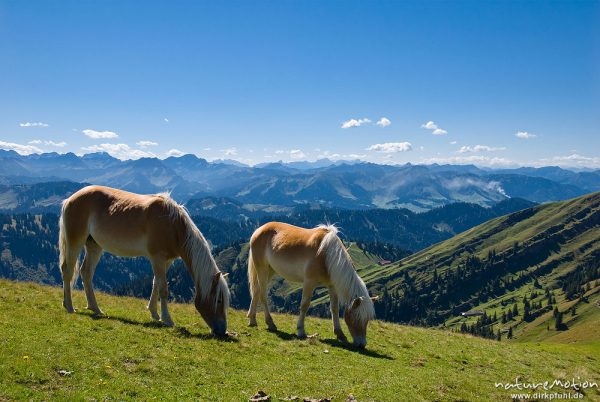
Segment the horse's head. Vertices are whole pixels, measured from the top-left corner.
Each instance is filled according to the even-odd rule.
[[[366,347],[367,341],[366,336],[368,321],[374,317],[373,301],[377,299],[377,297],[367,298],[361,296],[354,299],[345,310],[344,315],[344,319],[352,337],[354,346],[362,349]]]
[[[195,306],[202,317],[212,330],[212,333],[218,336],[225,336],[227,329],[227,311],[229,304],[229,292],[227,283],[225,277],[229,274],[218,271],[213,277],[210,292],[206,297],[201,297],[200,292],[196,291]]]

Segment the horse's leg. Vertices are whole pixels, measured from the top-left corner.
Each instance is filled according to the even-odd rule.
[[[65,251],[64,249],[65,257],[61,264],[61,270],[63,282],[63,293],[64,291],[63,305],[68,313],[73,313],[75,310],[72,303],[72,288],[77,268],[78,260],[81,250],[81,246],[75,247],[67,245]]]
[[[277,331],[277,328],[274,322],[270,313],[268,298],[268,285],[270,281],[272,275],[272,271],[270,267],[267,267],[257,274],[259,274],[260,290],[259,288],[260,302],[262,303],[264,310],[265,321],[267,325],[269,331]]]
[[[260,284],[258,280],[258,274],[257,267],[252,256],[252,252],[250,252],[248,262],[248,269],[249,285],[251,293],[251,301],[249,309],[247,315],[248,321],[248,325],[252,327],[257,326],[256,315],[257,308],[258,302],[260,298]]]
[[[347,342],[347,339],[344,333],[340,324],[339,313],[339,301],[338,296],[333,286],[329,286],[330,302],[330,309],[332,316],[333,325],[334,333],[339,341]]]
[[[309,308],[313,292],[316,286],[316,285],[312,280],[305,279],[303,286],[303,290],[301,303],[300,308],[300,313],[297,324],[297,336],[300,338],[305,338],[306,336],[304,325],[305,317]]]
[[[95,270],[103,251],[101,247],[91,238],[87,239],[85,247],[85,254],[81,269],[81,275],[87,300],[87,309],[94,311],[96,314],[101,315],[103,313],[98,306],[93,289],[93,278]]]
[[[260,292],[256,291],[251,295],[251,301],[249,310],[247,314],[248,320],[248,325],[252,327],[258,326],[257,325],[256,314],[258,301],[260,297],[258,293]]]
[[[158,309],[157,307],[159,296],[159,292],[158,288],[157,279],[155,275],[153,279],[153,284],[152,291],[149,302],[147,306],[147,308],[150,312],[152,319],[156,320],[160,320],[160,317],[158,313]]]
[[[175,326],[170,316],[168,309],[168,287],[166,275],[169,267],[168,261],[160,258],[152,258],[152,265],[157,283],[158,287],[158,293],[160,298],[161,304],[161,320],[165,325],[170,327]]]

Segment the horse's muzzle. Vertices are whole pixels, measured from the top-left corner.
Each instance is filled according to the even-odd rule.
[[[365,349],[367,343],[366,338],[367,337],[354,337],[353,340],[353,346],[359,349]]]
[[[215,321],[215,322],[212,329],[213,334],[218,336],[222,336],[226,335],[227,329],[227,324],[225,320],[217,320],[219,321]]]

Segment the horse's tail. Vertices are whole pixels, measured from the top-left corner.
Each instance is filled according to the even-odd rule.
[[[250,293],[253,298],[255,293],[259,286],[257,270],[253,258],[252,252],[251,248],[249,252],[248,263],[248,277]]]
[[[67,200],[65,200],[62,205],[61,214],[59,221],[59,267],[64,278],[71,278],[70,283],[70,287],[72,288],[76,282],[79,270],[79,262],[77,258],[74,265],[69,263],[68,258],[68,243],[66,234],[65,217],[65,213],[67,206]]]

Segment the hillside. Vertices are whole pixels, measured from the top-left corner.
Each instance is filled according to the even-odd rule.
[[[84,310],[68,316],[61,306],[62,290],[57,288],[1,280],[0,285],[0,324],[2,331],[0,354],[0,400],[84,400],[180,399],[243,401],[263,389],[274,401],[296,396],[344,401],[350,393],[360,401],[381,400],[508,400],[513,392],[494,387],[496,382],[536,382],[578,378],[597,382],[600,377],[600,349],[597,343],[577,346],[539,343],[507,344],[444,331],[403,326],[376,321],[369,326],[369,345],[364,353],[348,349],[333,339],[329,321],[308,317],[307,324],[308,333],[318,333],[320,337],[298,341],[294,336],[295,316],[274,315],[281,332],[269,333],[260,322],[258,328],[247,328],[243,311],[230,311],[229,330],[236,333],[224,340],[212,338],[191,305],[171,304],[172,315],[178,325],[171,329],[153,323],[145,309],[145,300],[98,294],[99,302],[108,316],[96,319]],[[598,388],[584,390],[587,400],[600,400]],[[75,291],[74,300],[76,307],[84,306],[84,295]]]
[[[590,321],[599,318],[598,306],[600,270],[600,192],[566,201],[541,205],[492,220],[377,271],[367,273],[365,279],[372,291],[382,295],[382,302],[377,304],[379,316],[394,321],[418,323],[428,325],[444,325],[471,330],[463,326],[464,319],[457,317],[470,310],[485,310],[487,318],[476,331],[486,336],[497,336],[498,330],[505,335],[511,327],[516,338],[534,336],[538,339],[555,336],[556,315],[560,313],[564,324],[558,331],[570,332],[569,327],[588,326]],[[474,324],[471,318],[464,325]]]
[[[287,211],[254,204],[248,205],[232,199],[208,197],[208,198],[190,200],[186,205],[192,215],[205,217],[243,224],[250,224],[257,227],[269,221],[280,221],[303,227],[314,227],[325,222],[335,223],[342,231],[345,239],[356,241],[380,242],[393,244],[407,250],[417,251],[471,228],[490,219],[533,206],[536,204],[520,198],[512,198],[501,201],[489,207],[483,207],[476,204],[459,202],[432,209],[426,212],[416,213],[406,209],[378,209],[355,210],[350,209],[298,206]]]

